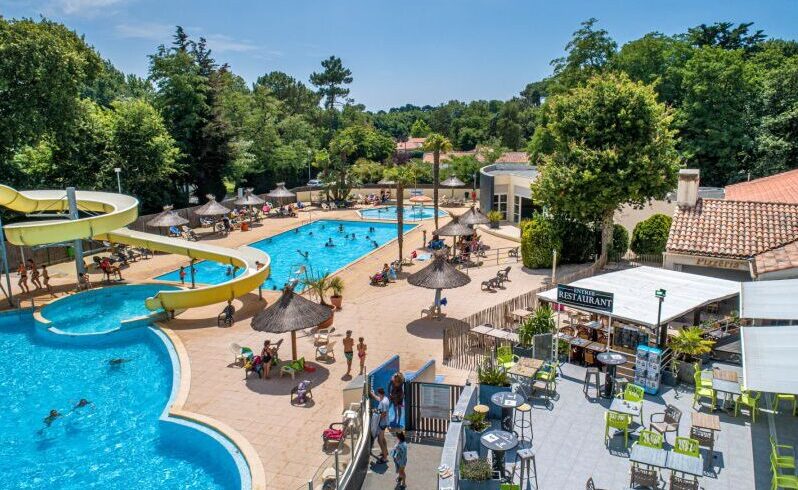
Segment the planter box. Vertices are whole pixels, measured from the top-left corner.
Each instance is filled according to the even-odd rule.
[[[681,382],[688,384],[692,384],[695,382],[694,378],[695,370],[692,362],[680,361],[678,372],[678,377]]]
[[[493,222],[491,221],[489,225],[491,229],[499,229],[500,225],[500,222]]]
[[[470,427],[466,426],[464,428],[465,439],[464,444],[464,451],[474,451],[479,453],[481,447],[480,439],[484,432],[488,430],[487,428],[481,432],[477,432],[473,430]]]
[[[501,419],[501,408],[495,405],[490,401],[493,394],[504,391],[509,391],[512,389],[508,386],[504,387],[480,384],[479,387],[479,403],[489,407],[488,418],[493,419]]]
[[[490,480],[480,481],[459,479],[458,484],[458,488],[461,490],[500,490],[500,480]]]

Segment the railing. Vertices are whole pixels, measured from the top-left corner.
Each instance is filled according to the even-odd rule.
[[[459,479],[459,467],[464,444],[463,435],[463,416],[469,413],[477,402],[477,397],[478,389],[476,385],[465,385],[458,399],[454,410],[453,417],[448,427],[441,456],[440,464],[441,468],[445,466],[452,470],[452,476],[445,478],[439,477],[438,484],[438,490],[457,490]]]
[[[479,253],[475,253],[471,254],[471,261],[466,263],[461,263],[456,266],[461,269],[468,274],[470,269],[486,266],[502,265],[512,263],[517,263],[521,261],[520,246],[514,247],[502,247],[492,248]]]
[[[608,258],[608,263],[618,265],[616,266],[631,267],[640,266],[663,267],[664,254],[642,254],[638,255],[631,251],[629,251],[622,255],[610,255]]]

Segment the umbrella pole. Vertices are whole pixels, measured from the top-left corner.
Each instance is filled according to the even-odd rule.
[[[435,292],[435,305],[436,315],[440,317],[440,312],[441,304],[440,306],[441,294],[441,289],[436,289]]]
[[[291,332],[292,353],[292,357],[295,362],[297,359],[297,351],[296,332],[294,331]]]

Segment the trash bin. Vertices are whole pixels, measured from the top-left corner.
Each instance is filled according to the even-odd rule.
[[[248,231],[249,229],[249,223],[247,222],[243,222],[241,226],[241,230],[244,231]]]

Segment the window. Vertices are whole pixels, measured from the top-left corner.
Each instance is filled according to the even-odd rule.
[[[517,223],[521,223],[520,222],[522,215],[522,197],[518,195],[514,196],[513,220],[513,222]]]
[[[494,194],[493,201],[492,210],[497,211],[502,214],[502,220],[507,220],[507,194]]]

